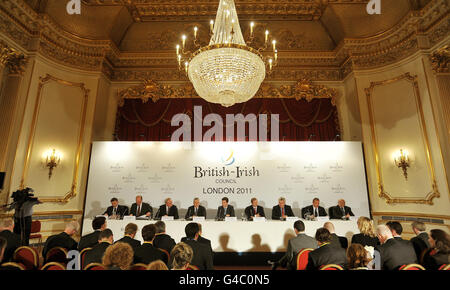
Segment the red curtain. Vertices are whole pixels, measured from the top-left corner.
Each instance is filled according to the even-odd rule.
[[[191,117],[192,135],[193,139],[193,116],[194,106],[201,106],[203,117],[210,113],[219,114],[225,122],[227,114],[237,114],[241,113],[245,116],[251,113],[256,115],[267,114],[270,121],[270,114],[279,114],[280,130],[280,141],[327,141],[340,140],[340,131],[336,106],[332,106],[331,99],[314,99],[309,102],[303,99],[298,101],[292,98],[288,99],[276,98],[278,99],[255,98],[245,103],[226,108],[220,105],[209,103],[199,98],[182,98],[178,99],[161,99],[154,103],[151,99],[145,104],[139,99],[125,99],[124,106],[118,108],[115,132],[115,139],[119,141],[170,141],[172,133],[179,127],[171,127],[171,118],[178,113],[184,113]],[[202,127],[204,133],[212,127]],[[270,131],[267,137],[270,141]],[[224,129],[224,139],[226,134]],[[248,133],[248,124],[246,131]]]

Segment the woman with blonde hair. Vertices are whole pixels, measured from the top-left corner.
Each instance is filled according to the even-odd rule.
[[[172,269],[175,270],[184,270],[188,269],[190,263],[191,263],[193,256],[193,251],[191,247],[187,244],[182,242],[179,242],[172,250],[170,256],[171,256],[172,264]]]
[[[358,234],[353,235],[351,243],[354,244],[360,244],[364,247],[365,246],[375,247],[380,244],[380,243],[375,233],[373,223],[369,218],[362,216],[358,218],[357,223],[360,233]]]
[[[168,270],[168,268],[164,262],[160,260],[157,260],[152,262],[148,265],[147,270]]]
[[[102,264],[109,270],[128,270],[133,262],[134,253],[132,248],[128,243],[118,242],[108,247],[105,252],[103,257]]]

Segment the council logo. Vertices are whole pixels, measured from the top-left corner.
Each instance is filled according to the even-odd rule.
[[[230,166],[231,165],[235,162],[234,152],[235,151],[231,150],[230,154],[225,156],[222,156],[221,159],[222,163],[226,166]]]

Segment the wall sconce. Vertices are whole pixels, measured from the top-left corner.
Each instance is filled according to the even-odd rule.
[[[407,181],[408,177],[407,170],[410,166],[410,161],[409,154],[407,150],[400,149],[398,153],[397,151],[394,158],[394,162],[397,167],[402,169],[403,173],[404,176]]]
[[[61,154],[54,149],[47,151],[44,155],[45,163],[45,167],[49,169],[49,179],[50,179],[53,173],[53,169],[54,169],[60,164],[61,160]]]

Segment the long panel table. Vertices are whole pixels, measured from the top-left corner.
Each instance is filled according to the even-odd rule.
[[[293,228],[294,221],[276,221],[268,220],[264,222],[239,221],[231,222],[206,220],[202,223],[202,236],[211,240],[213,250],[216,252],[282,252],[286,250],[289,239],[295,236]],[[353,234],[360,233],[355,220],[346,221],[332,220],[336,230],[336,234],[351,239]],[[185,235],[185,226],[191,221],[178,220],[173,221],[166,221],[166,233],[172,237],[178,243]],[[107,227],[113,231],[115,241],[123,237],[125,226],[131,221],[117,220],[107,220]],[[314,237],[316,230],[324,225],[324,221],[304,221],[307,235]],[[144,225],[155,223],[156,221],[137,220],[132,222],[138,225],[138,232],[135,238],[142,241],[141,230]],[[83,224],[83,235],[89,234],[93,231],[91,218],[85,218]]]

